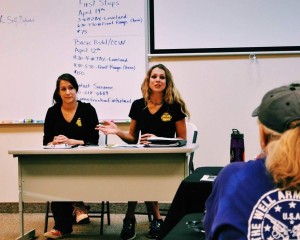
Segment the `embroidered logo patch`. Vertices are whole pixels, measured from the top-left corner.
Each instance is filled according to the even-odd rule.
[[[161,115],[161,120],[164,122],[171,121],[172,117],[168,112],[164,112],[166,113],[163,113],[162,117]]]
[[[248,222],[248,239],[253,240],[262,240],[260,239],[270,240],[281,239],[286,240],[295,239],[300,240],[300,191],[286,190],[282,191],[278,189],[266,193],[260,198],[254,207],[251,214],[250,218]]]
[[[82,127],[82,125],[81,118],[78,118],[76,122],[76,124],[78,127]]]

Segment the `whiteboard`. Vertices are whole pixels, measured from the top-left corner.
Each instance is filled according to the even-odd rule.
[[[150,54],[157,54],[205,53],[216,53],[269,52],[277,53],[281,51],[286,52],[300,51],[300,30],[299,26],[300,22],[300,16],[299,14],[300,4],[299,0],[234,0],[187,0],[183,1],[179,0],[150,0]]]
[[[146,2],[139,0],[28,0],[24,1],[14,0],[0,0],[0,58],[1,90],[0,99],[1,103],[0,114],[0,121],[18,121],[25,119],[44,120],[47,109],[52,105],[52,98],[58,76],[64,73],[69,73],[75,76],[79,84],[78,99],[84,102],[89,102],[96,108],[99,119],[109,119],[120,120],[127,119],[131,104],[135,99],[141,96],[140,87],[145,75],[147,65],[146,48]]]

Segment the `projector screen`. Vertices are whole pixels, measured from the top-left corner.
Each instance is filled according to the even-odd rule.
[[[149,0],[150,36],[150,54],[170,54],[193,53],[210,53],[214,54],[223,53],[269,52],[289,52],[300,51],[300,17],[299,13],[300,5],[300,1],[296,0],[288,0],[284,1],[280,0],[213,0]]]

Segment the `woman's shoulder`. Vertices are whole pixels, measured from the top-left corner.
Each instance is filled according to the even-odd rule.
[[[145,99],[143,98],[139,98],[141,99],[137,99],[133,101],[132,106],[143,106],[144,108],[145,104]]]
[[[85,109],[95,109],[92,104],[87,102],[83,102],[78,100],[78,107]]]
[[[258,179],[262,180],[263,179],[268,178],[269,180],[269,174],[268,174],[265,166],[264,159],[259,159],[257,160],[252,160],[245,162],[237,162],[231,163],[224,167],[219,174],[217,178],[218,182],[221,182],[223,185],[226,181],[229,185],[233,182],[236,184],[244,182],[252,182]]]
[[[244,162],[234,162],[236,163],[231,163],[225,166],[220,172],[218,176],[218,178],[225,178],[230,177],[234,174],[235,174],[239,171],[245,168],[246,167],[246,163]]]
[[[145,99],[144,98],[141,98],[134,100],[133,104],[134,103],[140,104],[143,103],[144,104],[145,103]]]
[[[173,103],[165,103],[166,106],[170,109],[171,109],[176,112],[181,111],[181,104],[177,102],[174,101]]]
[[[60,104],[56,103],[55,104],[48,108],[48,112],[55,112],[60,111]]]
[[[264,167],[264,159],[260,159],[256,160],[250,160],[246,162],[234,162],[229,164],[223,168],[221,172],[230,173],[237,173],[241,171],[245,171],[246,172],[250,170],[253,170]]]

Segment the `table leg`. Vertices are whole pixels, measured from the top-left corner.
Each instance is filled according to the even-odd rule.
[[[24,206],[22,194],[23,194],[22,189],[22,172],[20,162],[18,165],[18,169],[19,193],[19,219],[20,233],[20,237],[16,238],[16,240],[25,240],[34,239],[35,237],[35,229],[33,229],[28,232],[24,234]]]

